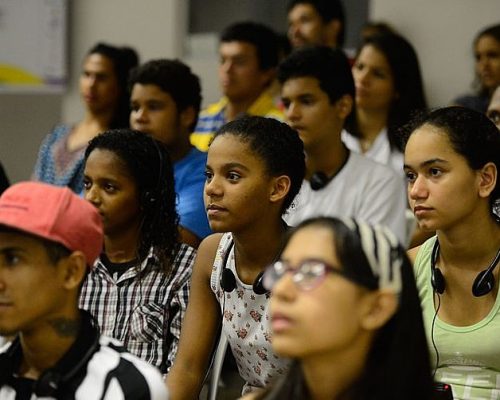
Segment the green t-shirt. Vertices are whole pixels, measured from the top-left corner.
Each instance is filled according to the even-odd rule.
[[[436,318],[434,326],[434,339],[439,355],[439,363],[435,376],[436,380],[447,383],[452,385],[455,400],[468,399],[473,400],[486,399],[491,400],[500,398],[500,296],[497,295],[495,303],[491,311],[484,319],[473,325],[464,327],[459,327],[448,324]],[[436,238],[434,237],[425,242],[420,249],[415,260],[415,275],[423,312],[424,322],[432,360],[432,365],[436,366],[436,354],[431,341],[431,329],[435,311],[431,278],[431,254]]]

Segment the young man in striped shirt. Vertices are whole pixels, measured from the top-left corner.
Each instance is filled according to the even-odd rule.
[[[0,351],[0,399],[15,400],[44,398],[55,399],[165,399],[167,395],[160,373],[153,367],[124,351],[119,342],[99,335],[89,314],[77,308],[80,288],[83,280],[101,250],[103,238],[101,217],[93,206],[67,189],[36,182],[24,182],[8,188],[0,198],[0,335],[17,337]]]

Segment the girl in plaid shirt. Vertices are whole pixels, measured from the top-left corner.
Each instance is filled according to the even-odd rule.
[[[175,196],[172,168],[168,154],[163,145],[145,134],[126,129],[108,131],[91,140],[85,154],[85,169],[84,176],[85,198],[97,208],[102,217],[104,226],[104,248],[92,271],[84,282],[80,299],[80,307],[89,311],[94,317],[103,334],[121,340],[130,352],[158,367],[163,373],[168,370],[176,354],[181,324],[187,304],[191,272],[195,254],[194,249],[178,241],[178,218],[175,207]]]

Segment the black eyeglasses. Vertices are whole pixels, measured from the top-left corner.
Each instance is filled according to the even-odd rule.
[[[499,126],[500,124],[500,111],[495,110],[491,110],[487,112],[487,116],[495,125]]]
[[[338,267],[336,268],[321,260],[313,259],[309,259],[304,261],[297,266],[293,266],[285,261],[276,261],[267,267],[263,276],[263,285],[268,291],[272,290],[277,281],[284,276],[284,274],[288,272],[292,273],[292,280],[299,289],[307,291],[317,287],[325,278],[327,273],[334,273],[354,282],[354,278]]]

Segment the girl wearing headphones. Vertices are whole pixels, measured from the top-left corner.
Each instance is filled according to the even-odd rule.
[[[290,233],[280,260],[269,266],[264,275],[264,286],[272,290],[270,308],[274,350],[278,354],[295,360],[289,374],[264,393],[253,398],[263,399],[381,399],[427,400],[431,398],[432,384],[427,346],[418,295],[410,263],[394,235],[386,228],[374,227],[356,220],[321,217],[304,221]]]
[[[147,135],[133,130],[124,129],[107,131],[91,140],[86,150],[84,177],[85,198],[97,208],[103,219],[104,231],[104,249],[83,285],[80,300],[80,307],[89,311],[96,320],[102,333],[122,341],[129,351],[166,372],[175,357],[181,324],[188,301],[189,285],[195,250],[178,241],[178,217],[176,212],[173,173],[168,154],[163,145]]]
[[[245,117],[224,125],[216,134],[209,148],[206,170],[206,179],[204,199],[211,229],[216,233],[206,238],[200,245],[193,272],[191,296],[183,327],[178,354],[173,367],[167,378],[167,384],[172,399],[196,398],[202,385],[220,324],[238,365],[240,375],[246,381],[245,392],[253,387],[263,387],[285,371],[286,363],[275,355],[271,349],[268,304],[269,295],[261,284],[262,272],[267,265],[278,258],[282,247],[282,241],[287,228],[281,217],[291,204],[302,183],[305,169],[303,146],[297,132],[284,123],[261,117]]]
[[[405,171],[408,183],[408,194],[411,207],[422,229],[436,231],[436,235],[417,248],[411,250],[427,333],[432,352],[436,379],[452,385],[455,399],[496,397],[500,388],[500,345],[497,338],[500,327],[500,297],[498,291],[500,240],[500,222],[498,214],[498,202],[500,195],[498,172],[500,168],[500,135],[495,125],[482,113],[460,107],[449,107],[436,110],[415,120],[409,127],[405,153]]]

